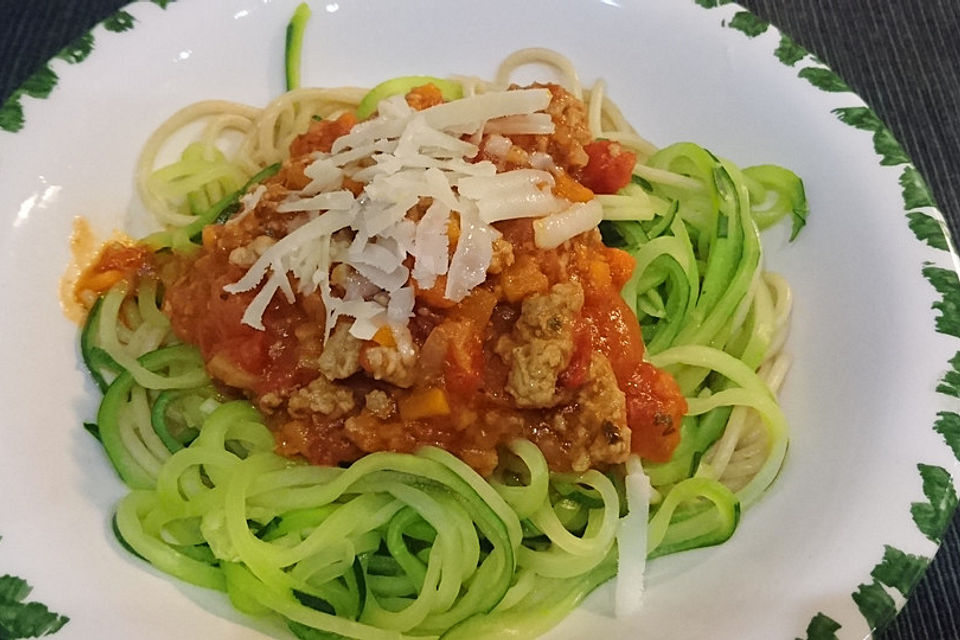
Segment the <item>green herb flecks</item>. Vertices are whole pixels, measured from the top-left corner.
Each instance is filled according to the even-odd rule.
[[[951,368],[947,372],[942,379],[936,390],[940,393],[955,397],[960,398],[960,352],[958,352],[949,362]]]
[[[21,92],[16,90],[0,107],[0,129],[13,133],[22,129],[24,125],[24,113],[20,102]]]

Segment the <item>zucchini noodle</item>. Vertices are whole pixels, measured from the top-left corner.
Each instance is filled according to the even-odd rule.
[[[790,364],[783,350],[792,300],[784,278],[763,271],[759,229],[790,213],[797,231],[807,213],[801,182],[785,168],[762,166],[743,170],[690,142],[659,149],[637,134],[608,95],[603,81],[584,88],[573,65],[558,52],[526,48],[507,57],[490,83],[477,78],[451,77],[466,97],[508,87],[515,69],[528,64],[552,66],[570,92],[585,102],[592,135],[617,142],[637,154],[632,183],[617,194],[601,196],[604,242],[630,252],[637,264],[622,294],[642,326],[648,362],[673,374],[689,404],[680,442],[670,461],[634,469],[650,497],[646,534],[636,550],[618,538],[619,522],[628,511],[624,468],[550,473],[543,453],[529,440],[512,441],[493,477],[486,479],[448,452],[428,447],[414,454],[372,453],[345,468],[312,466],[276,455],[273,435],[251,403],[226,397],[214,387],[196,348],[178,342],[163,311],[157,281],[144,277],[135,291],[121,281],[93,305],[80,338],[83,358],[104,395],[96,422],[107,456],[131,491],[117,506],[114,526],[122,542],[152,565],[188,583],[225,592],[237,609],[252,616],[276,616],[299,638],[339,636],[364,639],[533,637],[549,629],[636,553],[650,558],[724,542],[735,532],[742,509],[757,501],[778,475],[788,448],[788,425],[775,397]],[[164,229],[146,240],[157,247],[189,248],[198,234],[286,159],[291,142],[316,118],[336,118],[357,108],[368,90],[295,88],[261,108],[214,100],[185,107],[159,126],[144,146],[135,170],[139,195]],[[185,128],[196,132],[174,163],[157,167],[162,152]]]

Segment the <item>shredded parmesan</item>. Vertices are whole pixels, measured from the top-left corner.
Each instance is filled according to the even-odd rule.
[[[546,88],[484,93],[414,112],[400,95],[381,101],[376,118],[360,123],[334,142],[330,153],[317,152],[303,171],[310,183],[276,206],[279,213],[307,212],[308,221],[266,249],[239,280],[223,288],[233,294],[260,288],[243,315],[243,323],[263,330],[263,313],[279,291],[289,301],[295,300],[292,281],[301,295],[318,291],[326,307],[326,336],[342,315],[354,319],[349,332],[359,339],[371,339],[378,329],[388,325],[395,335],[403,336],[413,311],[415,296],[410,277],[422,288],[432,288],[440,276],[446,276],[445,297],[458,302],[485,280],[498,234],[491,223],[521,217],[541,218],[536,240],[556,244],[599,223],[600,204],[573,205],[553,194],[552,159],[538,157],[537,169],[522,169],[500,173],[490,161],[473,162],[482,136],[487,135],[487,150],[495,156],[505,156],[512,143],[504,134],[552,134],[555,125],[545,110],[552,96]],[[460,234],[451,256],[448,228],[452,215],[458,216]],[[366,185],[358,196],[340,187],[345,177]],[[266,189],[261,186],[243,201],[245,210],[255,207]],[[330,287],[333,268],[336,273],[339,295]]]

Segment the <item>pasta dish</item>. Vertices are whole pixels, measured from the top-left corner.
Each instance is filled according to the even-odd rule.
[[[89,310],[80,340],[83,358],[104,395],[92,430],[130,491],[116,508],[115,533],[132,552],[180,580],[223,591],[243,614],[275,617],[299,638],[534,637],[556,624],[598,585],[616,576],[617,615],[637,613],[646,559],[724,542],[735,532],[741,511],[759,498],[781,468],[787,445],[787,424],[775,397],[789,364],[783,352],[791,294],[783,278],[763,271],[759,230],[789,216],[798,232],[807,215],[802,183],[791,171],[768,164],[743,169],[690,142],[658,149],[635,133],[599,82],[585,89],[569,61],[551,50],[523,49],[505,59],[495,79],[400,77],[368,89],[298,88],[298,49],[306,13],[300,8],[288,30],[288,91],[263,109],[213,100],[188,106],[161,125],[143,148],[137,176],[140,197],[157,218],[160,230],[135,242],[109,242],[76,282],[76,295]],[[531,62],[551,69],[562,81],[515,85],[512,71]],[[193,139],[165,160],[186,131]]]

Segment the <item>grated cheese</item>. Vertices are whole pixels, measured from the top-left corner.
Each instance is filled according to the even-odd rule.
[[[540,88],[486,93],[414,112],[400,95],[381,101],[376,118],[358,124],[334,142],[330,153],[317,152],[303,173],[310,180],[306,187],[277,205],[278,213],[306,212],[310,219],[267,249],[239,280],[223,288],[233,294],[260,288],[243,315],[243,323],[263,330],[263,314],[277,293],[294,302],[293,280],[302,295],[318,291],[326,307],[326,337],[341,316],[354,318],[349,332],[359,339],[371,339],[380,327],[390,326],[395,335],[403,335],[414,308],[415,294],[410,275],[423,289],[433,287],[440,276],[446,276],[445,297],[456,303],[485,280],[492,257],[492,244],[500,235],[491,223],[516,218],[546,216],[545,236],[552,242],[566,230],[596,225],[593,206],[574,205],[553,195],[552,159],[538,157],[538,168],[499,173],[490,161],[470,162],[478,154],[480,137],[488,133],[488,151],[504,156],[512,143],[504,134],[551,134],[555,128],[549,114],[543,112],[552,98],[549,90]],[[448,226],[453,214],[459,217],[460,235],[451,256]],[[338,297],[331,288],[331,269],[341,264],[346,268],[338,277],[345,295]],[[366,186],[358,197],[340,187],[345,176]],[[431,202],[416,222],[408,216],[426,197]],[[251,209],[263,193],[261,186],[244,204]],[[333,235],[342,230],[350,230],[353,240]]]

